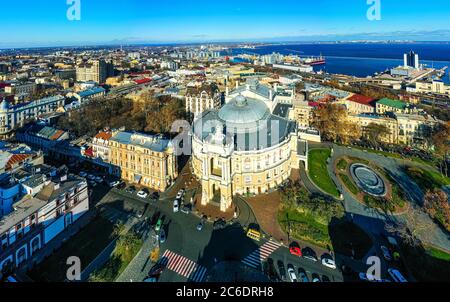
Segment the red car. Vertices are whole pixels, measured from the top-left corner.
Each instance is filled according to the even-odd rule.
[[[294,244],[291,244],[289,249],[291,254],[295,256],[302,257],[302,252],[300,246],[296,243],[292,243]]]

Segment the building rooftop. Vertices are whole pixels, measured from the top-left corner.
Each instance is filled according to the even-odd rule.
[[[377,104],[381,104],[387,106],[395,108],[402,110],[406,108],[407,107],[406,103],[403,102],[398,100],[393,100],[388,98],[384,98],[382,99],[377,101]]]
[[[372,106],[375,99],[374,99],[370,97],[358,94],[355,94],[348,98],[349,102],[350,101],[365,105],[369,105]]]
[[[122,131],[114,135],[109,141],[117,142],[121,144],[133,145],[149,149],[156,152],[163,152],[167,150],[171,145],[171,141],[168,139],[162,138],[156,135],[152,135],[135,132],[126,132]]]

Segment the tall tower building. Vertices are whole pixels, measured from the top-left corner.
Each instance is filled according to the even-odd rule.
[[[419,61],[419,55],[412,51],[408,52],[410,53],[405,53],[404,56],[404,67],[408,67],[408,66],[413,68],[418,69],[420,68]]]

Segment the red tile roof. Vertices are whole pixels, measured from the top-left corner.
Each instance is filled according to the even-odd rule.
[[[27,159],[33,155],[29,154],[15,154],[11,156],[11,157],[8,161],[5,167],[6,170],[8,170],[12,168],[16,163],[20,163],[25,161]]]
[[[372,98],[367,96],[356,94],[355,94],[348,98],[349,101],[352,101],[360,104],[373,106],[373,104],[372,103],[376,100]]]
[[[101,131],[103,132],[99,132],[95,137],[97,139],[101,139],[105,141],[110,141],[108,140],[112,137],[112,133],[110,132],[109,132]]]

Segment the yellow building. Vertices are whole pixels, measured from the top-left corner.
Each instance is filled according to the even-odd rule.
[[[271,114],[269,109],[263,101],[244,97],[240,95],[230,101],[219,110],[210,110],[203,113],[194,123],[194,130],[192,142],[192,162],[194,174],[202,181],[202,204],[215,203],[220,206],[221,211],[226,211],[231,205],[234,194],[261,194],[276,188],[289,178],[292,168],[298,169],[300,160],[304,161],[307,169],[307,142],[298,141],[296,123]]]
[[[113,135],[109,141],[110,155],[110,162],[114,167],[114,174],[129,182],[156,190],[163,191],[172,184],[178,175],[177,164],[176,157],[170,140],[158,136],[128,132],[118,132]]]
[[[394,118],[379,115],[369,114],[361,114],[357,115],[349,115],[348,118],[349,121],[358,125],[359,132],[358,136],[363,138],[366,134],[366,130],[365,132],[366,127],[372,124],[380,125],[384,126],[388,129],[388,133],[380,135],[381,142],[389,144],[398,144],[398,127],[397,120]]]

